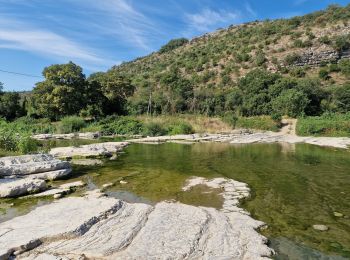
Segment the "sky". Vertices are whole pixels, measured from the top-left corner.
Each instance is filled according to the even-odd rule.
[[[143,56],[157,50],[171,39],[185,37],[189,39],[233,24],[238,24],[249,21],[280,18],[287,18],[323,9],[332,4],[348,5],[350,1],[340,0],[0,0],[0,82],[4,83],[4,91],[19,91],[30,90],[34,87],[36,82],[43,81],[42,72],[43,68],[52,64],[60,64],[72,61],[83,68],[86,75],[95,72],[108,70],[111,66]],[[9,74],[3,71],[15,72],[28,75]]]

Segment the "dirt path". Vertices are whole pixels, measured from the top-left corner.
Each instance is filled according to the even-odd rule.
[[[289,135],[296,135],[296,129],[297,119],[282,119],[282,125],[283,125],[279,133],[284,135],[288,134]]]

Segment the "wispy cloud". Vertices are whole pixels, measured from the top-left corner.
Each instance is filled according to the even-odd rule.
[[[107,0],[103,1],[85,0],[81,1],[87,8],[91,8],[95,11],[96,15],[103,19],[92,21],[91,25],[98,28],[103,32],[112,36],[114,35],[117,39],[127,42],[135,47],[150,51],[152,49],[149,43],[152,36],[159,36],[161,33],[154,22],[140,11],[135,9],[133,5],[125,0]]]
[[[218,26],[222,26],[233,23],[237,22],[240,17],[240,12],[232,12],[221,10],[217,11],[206,8],[199,13],[191,14],[186,14],[185,16],[186,22],[190,31],[195,31],[200,33],[207,32],[217,28]]]
[[[59,58],[57,59],[79,61],[86,64],[95,66],[102,65],[109,65],[112,63],[116,63],[101,57],[94,52],[97,52],[82,45],[61,35],[51,31],[38,28],[28,25],[14,19],[10,19],[0,18],[0,48],[5,49],[13,49],[26,51],[53,58]]]
[[[245,8],[248,14],[253,17],[255,18],[257,17],[257,13],[252,7],[249,2],[246,2],[245,4]]]

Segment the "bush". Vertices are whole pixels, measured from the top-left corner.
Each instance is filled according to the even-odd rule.
[[[68,116],[63,118],[62,118],[60,122],[57,125],[57,132],[62,134],[66,134],[74,132],[77,132],[86,125],[85,121],[83,118],[76,116]]]
[[[159,123],[151,122],[145,125],[144,131],[144,135],[149,136],[159,136],[167,134],[167,130]]]
[[[301,56],[295,53],[291,54],[288,54],[285,58],[284,60],[286,65],[292,65],[298,61],[300,60]]]
[[[17,151],[18,151],[22,154],[26,154],[30,153],[37,152],[38,148],[38,141],[37,141],[33,139],[29,137],[31,136],[24,136],[20,137],[18,142],[17,145]]]
[[[279,130],[280,122],[277,122],[274,120],[269,116],[258,116],[254,117],[239,117],[236,123],[236,127],[241,128],[255,129],[273,131],[277,131]]]
[[[102,133],[105,135],[111,135],[115,134],[124,135],[128,135],[141,134],[143,131],[143,124],[139,121],[135,119],[128,117],[116,117],[112,116],[103,120],[99,123],[101,126]]]
[[[304,111],[309,101],[306,95],[302,92],[295,89],[289,89],[284,91],[283,91],[280,96],[273,100],[272,104],[273,110],[277,113],[281,113],[285,115],[287,115],[291,117],[296,117],[301,115],[304,114]]]
[[[298,135],[307,136],[350,136],[350,113],[345,114],[325,114],[321,116],[315,117],[309,117],[299,118],[297,124],[296,130]]]
[[[327,69],[323,68],[321,69],[320,69],[319,73],[319,77],[324,80],[326,80],[330,79],[329,73]]]
[[[194,131],[192,125],[189,124],[184,122],[180,122],[180,123],[173,125],[170,126],[168,130],[168,134],[172,135],[183,134],[190,134],[194,133]]]
[[[341,61],[340,59],[338,66],[342,74],[343,74],[347,77],[350,77],[350,60],[348,59],[342,59]]]

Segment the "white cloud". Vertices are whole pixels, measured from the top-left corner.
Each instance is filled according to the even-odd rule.
[[[238,12],[230,12],[222,10],[218,11],[216,11],[209,9],[205,9],[200,12],[201,13],[192,14],[188,14],[184,17],[186,17],[186,21],[190,30],[198,32],[208,32],[214,29],[218,26],[226,25],[232,23],[234,23],[239,19],[240,15]]]
[[[51,58],[68,61],[69,60],[78,61],[91,68],[101,67],[103,65],[106,67],[117,62],[103,58],[95,53],[96,51],[88,48],[76,42],[54,32],[33,27],[14,19],[0,18],[0,48],[5,49],[13,49],[27,51]]]
[[[98,28],[102,32],[114,36],[117,40],[121,40],[138,48],[150,51],[152,49],[149,43],[151,38],[162,34],[157,28],[156,24],[151,19],[147,17],[141,12],[135,9],[131,3],[124,0],[108,0],[102,1],[88,0],[80,1],[86,7],[95,10],[96,18],[91,22],[91,26]]]

